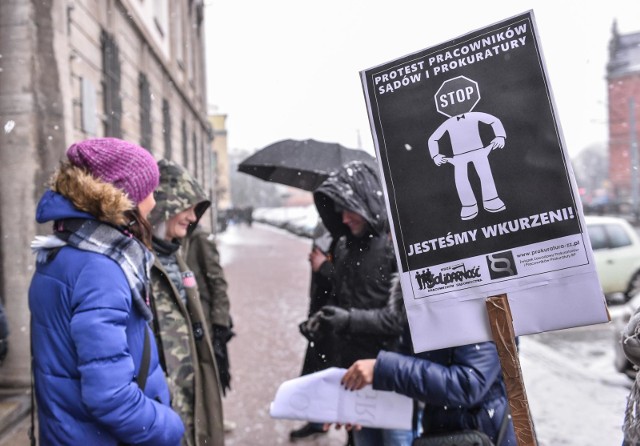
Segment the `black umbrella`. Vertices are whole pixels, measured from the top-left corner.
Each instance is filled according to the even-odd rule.
[[[367,152],[357,149],[350,149],[336,143],[327,143],[310,139],[302,141],[288,139],[277,142],[262,149],[242,161],[238,167],[238,171],[249,174],[264,180],[295,187],[312,192],[333,172],[349,161],[359,160],[370,164],[377,170],[375,158]]]

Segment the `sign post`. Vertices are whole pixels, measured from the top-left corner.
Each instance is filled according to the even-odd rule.
[[[519,359],[509,303],[506,294],[489,297],[486,301],[487,311],[494,342],[497,349],[507,393],[511,415],[517,442],[519,446],[536,446],[536,438],[530,412]]]

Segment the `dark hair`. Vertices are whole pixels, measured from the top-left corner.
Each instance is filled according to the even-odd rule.
[[[125,217],[128,218],[129,222],[126,227],[126,230],[143,243],[148,249],[152,250],[152,228],[147,219],[143,217],[137,206],[136,208],[125,212]]]

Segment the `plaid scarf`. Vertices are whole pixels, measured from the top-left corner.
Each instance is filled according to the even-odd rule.
[[[46,237],[38,236],[31,245],[32,250],[37,253],[37,262],[43,262],[53,253],[66,244],[81,250],[102,254],[114,260],[123,270],[132,293],[132,298],[134,305],[140,312],[146,321],[151,321],[153,317],[148,304],[149,300],[149,284],[150,270],[153,263],[153,254],[138,240],[134,237],[122,232],[114,227],[96,220],[84,219],[59,220],[54,224],[55,234]]]

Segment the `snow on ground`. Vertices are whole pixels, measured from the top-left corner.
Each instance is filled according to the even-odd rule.
[[[523,377],[533,421],[540,446],[574,445],[579,446],[609,446],[620,445],[622,441],[621,427],[630,381],[622,375],[615,372],[610,360],[607,364],[611,367],[585,368],[567,356],[536,340],[534,336],[522,336],[520,340],[520,358]],[[588,344],[576,343],[575,348],[575,355],[581,357],[580,351],[588,350]]]

